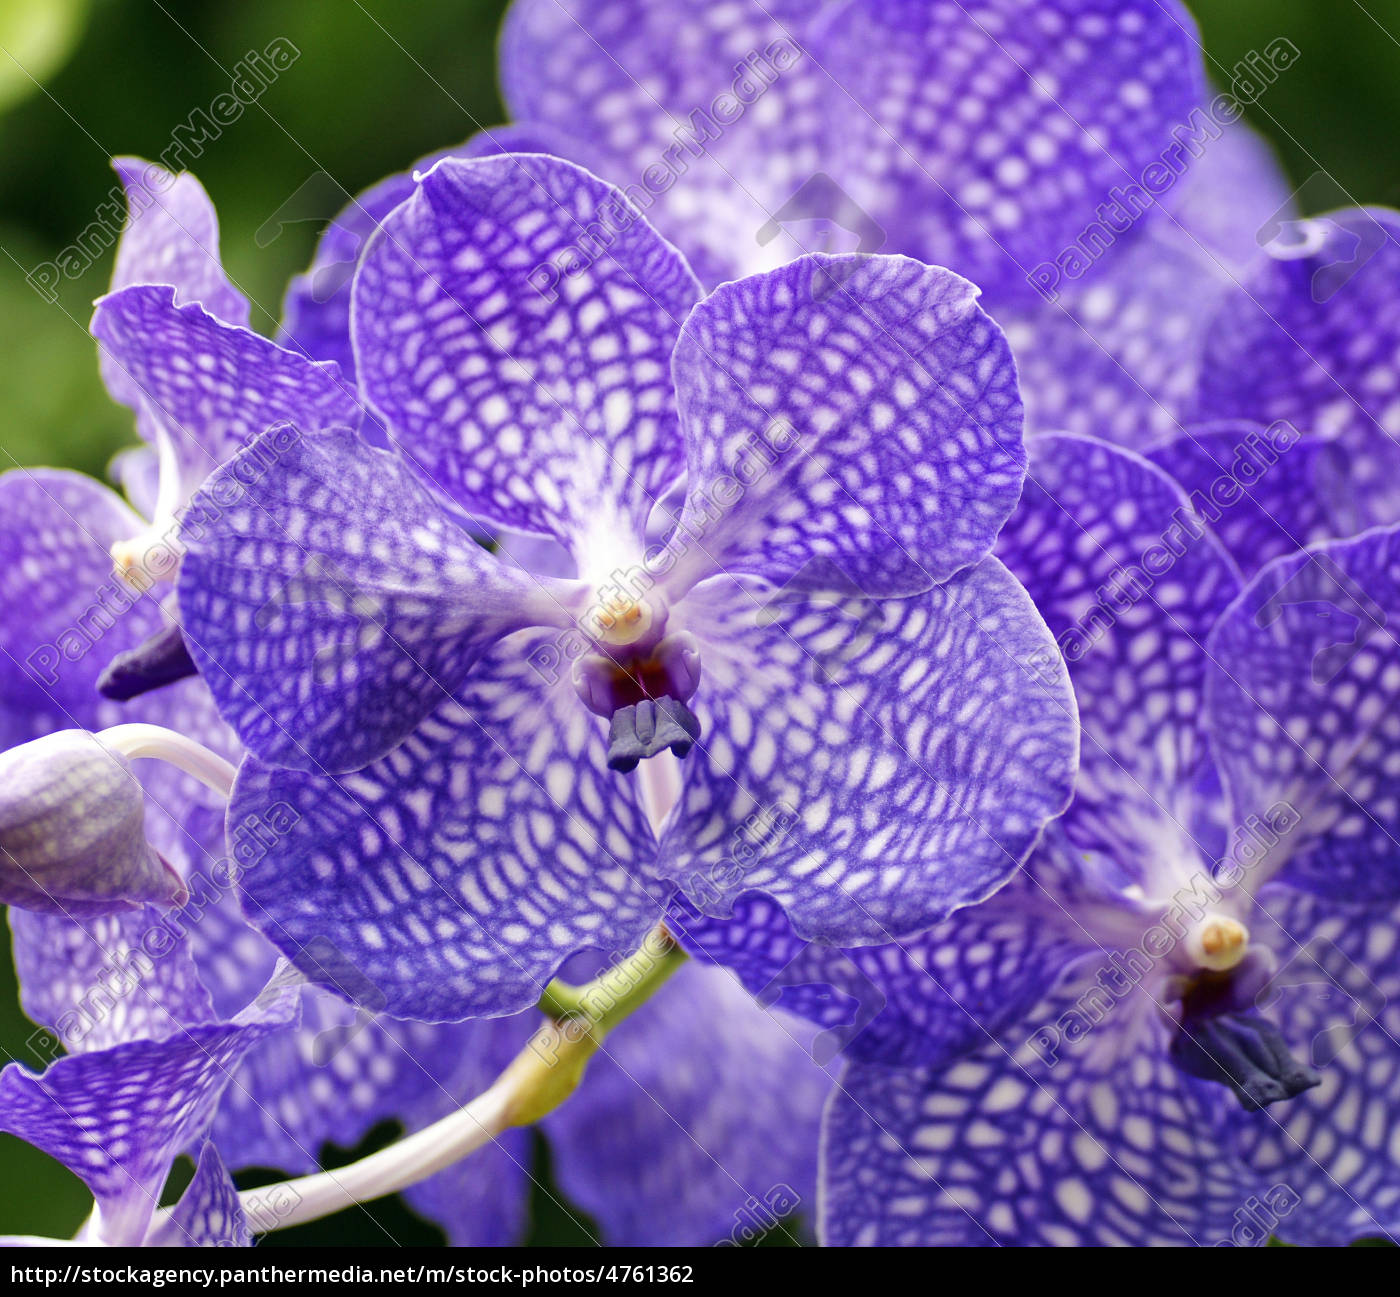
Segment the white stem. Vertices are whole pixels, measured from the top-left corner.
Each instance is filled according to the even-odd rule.
[[[681,760],[668,751],[642,761],[638,770],[641,800],[654,832],[659,836],[662,823],[679,799],[681,788]]]
[[[605,1033],[652,995],[685,957],[660,927],[651,934],[663,938],[659,949],[648,941],[629,958],[585,987],[576,998],[582,1005],[590,989],[607,990],[621,975],[631,982],[602,1010],[581,1009],[583,1030],[552,1019],[553,1008],[546,1008],[546,1021],[486,1090],[457,1111],[385,1149],[348,1166],[246,1191],[238,1195],[252,1232],[260,1234],[321,1218],[362,1202],[393,1194],[424,1180],[488,1144],[509,1128],[533,1125],[571,1096]],[[171,1208],[157,1214],[156,1224],[168,1218]]]
[[[114,726],[100,732],[96,737],[107,747],[129,758],[148,758],[164,760],[198,779],[215,792],[227,798],[231,793],[236,771],[229,762],[186,736],[160,726],[142,723],[128,723]]]
[[[516,1087],[507,1074],[460,1110],[352,1165],[242,1192],[239,1197],[253,1232],[263,1233],[318,1219],[359,1203],[398,1192],[431,1176],[493,1140],[508,1127],[509,1101]]]

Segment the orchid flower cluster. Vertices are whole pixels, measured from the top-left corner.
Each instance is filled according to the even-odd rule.
[[[115,464],[123,494],[71,472],[19,469],[1,476],[0,873],[26,1012],[56,1043],[48,1066],[0,1072],[0,1125],[68,1165],[95,1198],[80,1243],[227,1245],[399,1190],[457,1246],[519,1241],[536,1126],[551,1144],[557,1184],[613,1244],[705,1244],[804,1219],[827,1245],[1337,1243],[1400,1232],[1400,644],[1400,306],[1400,215],[1356,208],[1255,235],[1290,199],[1263,146],[1240,125],[1189,151],[1179,129],[1209,96],[1193,23],[1173,0],[768,0],[515,0],[500,49],[511,122],[370,189],[329,226],[272,339],[251,331],[249,301],[220,266],[215,211],[195,178],[120,159],[132,214],[92,326],[108,391],[133,412],[141,443]],[[1176,159],[1180,176],[1081,278],[1047,296],[1029,273],[1075,243],[1115,186]],[[319,1171],[324,1145],[353,1146],[386,1118],[408,1133],[355,1164]],[[161,1192],[182,1153],[197,1171],[174,1205]],[[291,1177],[240,1192],[230,1173],[254,1166]]]

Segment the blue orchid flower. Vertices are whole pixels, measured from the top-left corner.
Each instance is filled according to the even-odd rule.
[[[333,366],[309,364],[249,332],[250,305],[221,267],[216,212],[197,178],[185,172],[177,176],[134,157],[114,162],[127,194],[128,220],[119,241],[109,296],[99,300],[92,331],[99,343],[103,380],[113,399],[133,410],[144,446],[121,453],[113,465],[118,478],[149,524],[114,547],[113,559],[139,585],[171,580],[173,574],[176,519],[207,475],[256,434],[296,416],[310,418],[309,428],[359,421],[353,396]],[[207,345],[196,368],[159,387],[144,372],[127,364],[126,329],[148,330],[158,337],[166,318],[177,308],[186,311],[186,328],[199,329],[216,320],[233,328],[218,346],[207,326],[202,329]],[[300,388],[301,404],[290,409],[285,392]],[[260,387],[261,396],[241,401],[241,389]]]
[[[276,865],[245,880],[249,908],[301,943],[319,932],[350,943],[395,1013],[439,1019],[522,1009],[566,955],[582,947],[629,949],[656,920],[671,878],[721,910],[734,890],[730,840],[754,814],[793,805],[801,818],[754,874],[811,933],[867,941],[917,928],[1003,882],[1067,794],[1075,749],[1067,688],[1030,677],[1018,662],[1046,641],[1040,620],[998,564],[981,559],[1021,487],[1019,408],[1008,353],[965,280],[900,259],[810,259],[701,297],[691,272],[615,190],[557,159],[510,156],[437,165],[381,229],[357,272],[354,322],[359,379],[399,452],[373,451],[348,433],[304,437],[187,545],[178,597],[194,655],[223,712],[251,750],[232,803],[234,818],[280,799],[305,817]],[[788,582],[812,582],[825,563],[880,607],[870,651],[838,682],[809,666],[855,633],[829,604],[778,619],[767,605]],[[508,567],[467,538],[460,517],[552,536],[570,553],[571,575],[559,578]],[[676,808],[655,844],[629,765],[692,746]],[[600,224],[614,232],[564,288],[541,291],[535,271]],[[838,767],[821,726],[863,735]]]
[[[503,91],[517,124],[484,131],[446,155],[469,157],[500,151],[546,153],[574,160],[621,187],[711,286],[805,252],[843,247],[908,255],[964,273],[986,291],[983,302],[1013,343],[1030,430],[1085,432],[1148,453],[1205,420],[1292,417],[1246,400],[1220,399],[1211,388],[1289,373],[1247,340],[1268,332],[1285,351],[1305,336],[1336,400],[1370,401],[1350,360],[1332,353],[1337,305],[1317,311],[1311,284],[1321,275],[1328,299],[1368,269],[1371,289],[1353,288],[1340,306],[1354,318],[1387,297],[1384,249],[1393,212],[1356,210],[1300,222],[1290,186],[1264,142],[1239,122],[1240,100],[1207,92],[1194,20],[1177,4],[1100,5],[1090,0],[1045,4],[662,5],[516,0],[501,47]],[[286,333],[309,354],[354,368],[349,336],[349,273],[378,223],[413,190],[411,173],[389,178],[354,201],[327,231],[310,270],[288,290]],[[1342,476],[1329,486],[1357,530],[1397,516],[1387,505],[1356,510]],[[1349,451],[1377,462],[1369,477],[1388,481],[1386,439],[1372,436]],[[1281,273],[1299,289],[1293,309],[1277,309],[1269,280]],[[1298,52],[1284,39],[1268,50],[1284,67]],[[1330,436],[1330,425],[1301,420],[1304,433]],[[934,111],[950,95],[958,112]]]
[[[115,466],[137,510],[78,475],[18,472],[0,478],[1,595],[34,616],[0,629],[0,871],[25,1009],[71,1056],[0,1072],[0,1124],[66,1163],[98,1204],[76,1242],[106,1245],[236,1245],[277,1226],[271,1190],[237,1191],[228,1168],[274,1164],[294,1174],[292,1221],[399,1187],[460,1246],[519,1240],[535,1121],[553,1146],[559,1183],[615,1243],[708,1243],[762,1200],[773,1218],[817,1200],[816,1129],[823,1104],[819,1225],[827,1244],[1337,1243],[1398,1229],[1394,1139],[1397,1014],[1396,586],[1394,212],[1355,209],[1299,223],[1273,160],[1242,127],[1202,132],[1205,92],[1193,23],[1174,2],[686,4],[515,1],[502,44],[504,90],[516,121],[369,190],[332,225],[287,299],[281,346],[248,330],[248,304],[219,266],[215,214],[197,181],[120,159],[132,215],[94,323],[106,383],[147,443]],[[523,1116],[494,1096],[541,1036],[567,1027],[551,976],[592,973],[659,932],[714,966],[681,968],[671,998],[613,1026],[570,1102]],[[130,765],[115,720],[165,724],[242,763],[226,811],[186,770]],[[411,1135],[336,1178],[315,1171],[324,1143],[353,1144],[388,1117]],[[173,1209],[156,1205],[177,1155],[196,1155],[196,1178]],[[487,1124],[445,1153],[436,1144],[478,1106]],[[273,845],[239,836],[276,818]]]
[[[537,1017],[443,1027],[391,1020],[347,1001],[354,994],[379,1006],[374,990],[332,945],[311,948],[330,990],[277,974],[277,949],[242,917],[236,881],[249,859],[269,853],[283,825],[229,825],[201,783],[170,764],[129,759],[87,730],[169,730],[233,756],[237,748],[197,679],[152,689],[147,654],[145,688],[121,703],[102,693],[110,658],[137,655],[169,623],[154,599],[112,572],[112,548],[142,534],[144,524],[114,493],[78,475],[35,471],[8,473],[0,483],[9,543],[8,591],[39,615],[7,622],[0,727],[20,781],[10,780],[5,839],[42,886],[27,886],[9,917],[24,1010],[67,1053],[38,1078],[16,1063],[4,1073],[13,1130],[69,1165],[92,1186],[100,1207],[78,1241],[106,1245],[234,1245],[281,1223],[275,1205],[248,1217],[224,1167],[262,1166],[313,1173],[324,1144],[354,1145],[385,1118],[422,1128],[473,1097],[525,1045]],[[631,1174],[633,1155],[685,1183],[684,1203],[671,1213],[667,1241],[703,1245],[727,1234],[777,1184],[791,1189],[778,1214],[814,1201],[816,1122],[828,1083],[795,1040],[803,1030],[761,1014],[718,974],[696,969],[681,972],[686,1019],[645,1010],[610,1037],[574,1101],[545,1121],[567,1190],[615,1243],[641,1242],[658,1182]],[[138,192],[118,257],[117,291],[99,311],[108,380],[130,396],[144,430],[167,454],[142,449],[124,460],[132,493],[148,501],[204,479],[198,467],[251,433],[247,384],[262,363],[277,415],[304,393],[313,412],[320,389],[291,356],[190,304],[211,301],[227,323],[240,315],[217,264],[213,211],[193,177],[180,176]],[[452,1169],[408,1191],[461,1242],[508,1244],[522,1228],[529,1160],[524,1131],[508,1130],[478,1156],[492,1165],[486,1193]],[[150,370],[130,337],[145,333],[156,346],[172,321],[193,347],[190,366]],[[174,1210],[156,1212],[162,1182],[180,1151],[197,1154],[196,1177]],[[91,1122],[86,1110],[139,1086],[150,1103],[135,1119],[117,1103]],[[126,877],[128,863],[154,867],[155,906]],[[625,1158],[603,1138],[621,1127],[629,1131]],[[130,594],[111,606],[92,602],[110,587]],[[348,419],[354,407],[337,394],[327,408]],[[89,813],[99,790],[112,814]],[[146,289],[145,280],[173,279],[171,288]],[[280,1008],[266,1011],[269,978]],[[129,164],[128,186],[145,174]]]
[[[1397,872],[1394,845],[1400,814],[1384,773],[1394,746],[1392,694],[1400,680],[1394,637],[1394,528],[1275,559],[1248,583],[1176,485],[1144,460],[1090,440],[1052,436],[1034,444],[1031,486],[997,549],[1032,592],[1069,659],[1085,733],[1076,799],[1016,881],[914,940],[882,949],[834,951],[803,942],[761,897],[743,901],[737,924],[687,922],[688,939],[759,992],[832,1028],[852,1059],[828,1112],[824,1135],[823,1234],[829,1244],[1217,1243],[1268,1237],[1328,1244],[1396,1230],[1397,1187],[1382,1114],[1394,1103]],[[1248,1204],[1271,1206],[1264,1226]]]
[[[724,5],[515,0],[501,45],[502,87],[517,130],[621,186],[712,284],[812,248],[824,229],[864,250],[903,253],[962,272],[985,289],[984,305],[1013,343],[1030,430],[1082,432],[1147,453],[1221,419],[1289,423],[1339,445],[1319,451],[1319,484],[1336,509],[1335,526],[1304,537],[1310,541],[1396,520],[1393,395],[1382,375],[1393,359],[1394,211],[1357,208],[1299,220],[1291,187],[1264,143],[1239,122],[1240,99],[1207,93],[1199,39],[1192,18],[1176,4],[1002,3]],[[1264,51],[1284,69],[1298,54],[1286,39]]]
[[[478,157],[501,151],[566,157],[621,188],[711,286],[817,251],[898,252],[963,273],[985,290],[984,304],[1014,342],[1030,429],[1086,431],[1132,445],[1174,433],[1194,390],[1200,332],[1243,265],[1258,253],[1252,232],[1289,209],[1288,186],[1263,144],[1206,94],[1194,21],[1179,4],[1019,3],[795,4],[546,3],[518,0],[509,12],[501,46],[502,91],[516,123],[479,132],[462,146],[424,158],[415,172],[444,156]],[[378,223],[412,192],[412,172],[389,178],[352,201],[326,231],[310,269],[288,289],[284,329],[296,346],[351,370],[349,275]]]
[[[1274,559],[1326,540],[1354,535],[1400,518],[1396,495],[1395,397],[1391,363],[1399,348],[1393,302],[1400,269],[1395,250],[1396,213],[1355,209],[1292,223],[1293,242],[1280,235],[1227,292],[1198,343],[1199,366],[1186,425],[1169,439],[1143,442],[1151,458],[1181,483],[1196,509],[1249,576]]]
[[[96,916],[67,893],[47,891],[10,909],[12,943],[24,1012],[51,1034],[32,1039],[41,1057],[68,1052],[39,1078],[14,1063],[0,1081],[13,1101],[13,1132],[55,1156],[92,1185],[102,1211],[78,1236],[89,1245],[229,1246],[285,1224],[296,1195],[283,1189],[248,1215],[223,1168],[275,1167],[292,1174],[314,1172],[324,1145],[356,1146],[379,1121],[400,1120],[412,1132],[440,1119],[477,1095],[528,1041],[538,1015],[453,1027],[394,1021],[348,1002],[350,995],[374,1002],[374,988],[327,942],[308,950],[334,989],[308,988],[300,976],[278,975],[276,950],[241,914],[236,882],[253,857],[273,854],[283,821],[235,825],[226,844],[223,817],[189,792],[190,777],[160,763],[141,762],[142,789],[127,762],[79,730],[51,736],[89,765],[96,750],[99,777],[139,813],[144,793],[148,824],[166,825],[183,901],[158,905],[100,903]],[[559,1181],[614,1244],[658,1240],[649,1222],[663,1174],[686,1187],[669,1219],[664,1241],[701,1246],[742,1227],[749,1200],[769,1203],[763,1225],[814,1201],[818,1119],[829,1081],[805,1056],[802,1025],[764,1015],[721,975],[690,968],[676,977],[686,1014],[646,1008],[612,1034],[571,1103],[541,1123],[554,1148]],[[409,1200],[460,1244],[505,1245],[521,1236],[530,1163],[527,1132],[507,1129],[462,1169],[451,1168],[409,1188]],[[141,1174],[116,1162],[105,1179],[88,1178],[109,1140],[126,1141],[129,1124],[64,1124],[54,1110],[74,1114],[124,1091],[136,1070],[168,1088],[171,1110],[188,1099],[193,1116],[171,1131],[158,1113],[141,1113],[137,1131],[156,1151]],[[197,1175],[176,1210],[150,1215],[171,1162],[183,1150],[198,1156]],[[54,760],[41,740],[4,754],[26,778],[46,771]],[[299,1017],[242,1013],[270,984],[300,1006]],[[79,805],[69,805],[57,841],[104,827]],[[125,704],[129,714],[151,714],[168,691],[155,691]],[[636,1157],[657,1172],[640,1180],[633,1172]],[[186,1066],[201,1051],[213,1070]],[[628,1129],[626,1142],[605,1133]]]
[[[31,560],[0,575],[0,589],[12,607],[31,608],[38,625],[13,623],[4,631],[0,696],[25,705],[6,709],[10,719],[31,728],[0,734],[7,747],[64,724],[96,729],[121,717],[120,708],[102,708],[100,694],[117,702],[195,673],[185,645],[164,601],[179,561],[176,521],[208,473],[253,436],[276,426],[317,428],[359,421],[358,406],[332,365],[313,364],[247,331],[248,304],[221,269],[215,211],[196,178],[125,157],[114,164],[126,188],[130,213],[118,249],[110,294],[100,301],[93,328],[101,347],[102,376],[112,397],[133,410],[144,445],[118,456],[113,468],[137,508],[81,474],[43,469],[14,470],[0,477],[0,526],[11,552],[33,552]],[[136,365],[125,364],[127,331],[136,330],[154,342],[173,317],[186,337],[201,336],[205,344],[196,366],[159,387]],[[175,708],[192,694],[175,690],[165,704]],[[22,655],[11,648],[10,636],[29,645]]]
[[[1294,224],[1290,237],[1280,236],[1232,290],[1213,320],[1203,343],[1203,363],[1195,407],[1197,418],[1244,418],[1267,423],[1281,419],[1322,440],[1315,480],[1323,505],[1336,520],[1336,534],[1349,535],[1400,519],[1400,454],[1394,441],[1400,430],[1400,396],[1394,378],[1395,359],[1400,350],[1400,321],[1395,308],[1395,288],[1400,279],[1400,212],[1355,207]],[[1294,501],[1291,508],[1281,504],[1280,515],[1297,535],[1308,526],[1306,499]]]
[[[886,247],[957,269],[996,296],[1004,286],[1025,295],[1026,271],[1071,245],[1111,190],[1143,172],[1202,96],[1201,60],[1193,22],[1180,5],[1000,2],[970,6],[946,2],[736,4],[515,0],[500,43],[502,90],[510,115],[522,129],[547,129],[573,144],[569,156],[630,191],[660,228],[684,249],[707,283],[771,269],[806,251],[790,227],[816,219],[888,240]]]
[[[92,1187],[100,1210],[77,1237],[92,1245],[231,1245],[304,1218],[296,1186],[277,1185],[247,1204],[234,1193],[225,1168],[276,1167],[288,1173],[314,1173],[324,1145],[355,1146],[382,1120],[400,1120],[411,1133],[448,1118],[484,1090],[529,1043],[539,1015],[445,1026],[391,1020],[348,1001],[374,998],[364,976],[328,941],[304,952],[334,989],[326,991],[278,967],[276,949],[242,917],[235,883],[255,854],[273,855],[285,822],[273,820],[224,842],[222,820],[194,803],[183,808],[195,863],[186,863],[185,900],[174,908],[134,907],[92,918],[68,901],[9,913],[24,1012],[51,1034],[31,1039],[40,1056],[68,1052],[37,1077],[16,1062],[0,1075],[9,1130],[61,1160]],[[763,1014],[721,973],[692,967],[676,975],[685,1015],[647,1006],[611,1033],[571,1102],[539,1123],[554,1148],[559,1183],[613,1243],[707,1244],[742,1227],[750,1199],[770,1204],[764,1225],[814,1201],[818,1120],[830,1081],[807,1057],[803,1023]],[[520,1237],[531,1156],[525,1129],[498,1131],[469,1166],[414,1176],[408,1199],[462,1244],[506,1245]],[[174,1211],[152,1214],[169,1167],[180,1151],[199,1155],[197,1178]],[[648,1224],[665,1177],[685,1188],[662,1236]],[[135,1118],[111,1097],[138,1091],[151,1101]],[[371,1176],[361,1192],[369,1198],[386,1191]],[[641,1179],[633,1171],[637,1157],[657,1172]],[[771,1203],[773,1186],[783,1186],[781,1209]],[[104,1121],[86,1116],[105,1102]]]
[[[0,535],[12,560],[0,575],[0,592],[9,607],[28,611],[0,628],[0,744],[6,749],[44,737],[71,756],[80,731],[101,731],[126,720],[156,724],[230,757],[235,743],[199,682],[168,598],[179,559],[176,520],[211,469],[252,436],[300,418],[308,428],[358,420],[358,407],[331,365],[312,364],[247,331],[248,306],[219,265],[217,218],[198,180],[126,157],[114,163],[127,191],[129,213],[117,253],[111,292],[101,301],[93,328],[102,346],[102,375],[113,397],[133,409],[145,445],[119,458],[119,472],[144,518],[113,491],[78,473],[22,468],[0,475]],[[10,900],[78,916],[180,893],[158,861],[184,876],[199,857],[183,824],[189,807],[214,808],[206,789],[174,766],[143,764],[140,785],[118,752],[86,765],[84,774],[56,748],[53,762],[26,755],[29,776],[60,795],[49,808],[55,829],[34,841],[36,799],[17,799],[9,819],[27,837],[25,850],[7,836],[4,864]],[[164,387],[124,360],[126,331],[135,330],[154,345],[175,319],[184,338],[205,344],[186,372],[165,375]],[[94,790],[107,785],[106,820],[73,828],[76,784]]]

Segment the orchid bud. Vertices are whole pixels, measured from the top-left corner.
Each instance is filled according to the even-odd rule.
[[[125,910],[141,902],[179,904],[185,897],[180,877],[148,844],[144,830],[145,795],[127,759],[87,731],[66,729],[0,753],[0,901],[35,911],[85,917]]]

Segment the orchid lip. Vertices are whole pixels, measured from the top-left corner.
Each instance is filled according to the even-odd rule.
[[[1171,1060],[1186,1074],[1227,1086],[1246,1110],[1253,1111],[1296,1096],[1320,1083],[1320,1076],[1311,1066],[1294,1058],[1280,1028],[1258,1012],[1259,997],[1271,980],[1273,961],[1269,952],[1258,948],[1241,957],[1236,965],[1222,971],[1203,969],[1182,982],[1177,1030],[1170,1046]],[[1207,916],[1200,927],[1206,927],[1214,916]]]
[[[686,704],[698,687],[700,676],[699,643],[687,632],[676,632],[662,639],[648,653],[617,651],[587,655],[575,664],[572,682],[588,710],[610,721],[608,766],[616,771],[630,771],[642,760],[668,750],[684,758],[701,734],[700,721]]]
[[[624,773],[631,771],[643,760],[668,751],[681,759],[687,755],[700,733],[700,722],[683,702],[668,696],[654,700],[646,699],[614,711],[610,724],[608,768]]]
[[[195,675],[197,670],[178,625],[171,622],[137,646],[116,655],[99,676],[96,689],[105,697],[117,701],[127,701],[155,689]]]
[[[1278,1026],[1257,1014],[1242,1011],[1188,1016],[1170,1047],[1173,1059],[1182,1070],[1201,1079],[1227,1084],[1246,1110],[1254,1111],[1300,1094],[1320,1084],[1322,1078],[1310,1065],[1293,1058]]]

